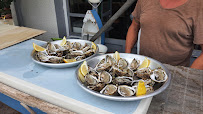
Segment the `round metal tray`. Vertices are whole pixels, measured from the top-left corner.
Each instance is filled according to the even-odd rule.
[[[36,55],[36,51],[34,49],[31,53],[31,56],[33,61],[38,64],[48,67],[57,68],[61,68],[72,67],[76,66],[82,62],[91,58],[98,54],[99,50],[98,45],[97,48],[96,53],[91,56],[79,61],[74,62],[70,63],[61,63],[57,64],[51,63],[46,63],[38,61],[35,56]],[[67,39],[67,41],[74,42],[78,42],[82,44],[83,45],[86,43],[91,45],[92,42],[87,40],[75,39]],[[59,41],[54,41],[50,43],[56,44],[60,44],[61,40],[57,40]],[[46,46],[41,46],[44,47]]]
[[[163,64],[158,61],[148,57],[147,58],[151,61],[149,66],[152,70],[153,69],[160,67],[165,70],[166,74],[167,72],[168,77],[167,81],[163,83],[156,83],[154,87],[155,91],[149,94],[141,96],[133,96],[129,97],[115,96],[105,95],[100,93],[87,88],[80,80],[78,76],[78,71],[81,65],[81,64],[78,66],[76,71],[77,81],[80,87],[81,87],[86,91],[89,93],[99,97],[111,100],[120,101],[132,101],[139,100],[150,97],[154,96],[160,93],[166,89],[169,85],[171,80],[171,75],[169,71]],[[146,56],[138,55],[136,54],[120,53],[120,57],[123,58],[124,58],[129,62],[131,62],[134,58],[138,60],[142,63],[142,62]],[[105,58],[106,55],[111,55],[112,57],[114,53],[110,54],[100,55],[92,58],[88,60],[87,59],[87,64],[92,67],[94,68],[98,62],[104,58]]]

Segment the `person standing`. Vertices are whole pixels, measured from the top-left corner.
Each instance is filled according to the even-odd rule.
[[[188,67],[190,63],[190,58],[195,44],[201,45],[202,51],[201,55],[195,60],[191,66],[191,68],[202,69],[203,71],[203,0],[138,0],[135,8],[132,14],[134,18],[128,30],[126,38],[126,42],[125,53],[131,53],[131,50],[137,41],[138,35],[139,30],[141,29],[140,44],[140,54],[146,56],[151,57],[163,63],[174,65],[184,66]]]

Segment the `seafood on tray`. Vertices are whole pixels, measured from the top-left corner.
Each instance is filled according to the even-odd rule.
[[[109,55],[105,55],[107,56],[98,62],[94,68],[88,66],[86,61],[83,62],[80,67],[78,71],[78,77],[79,79],[87,88],[105,95],[121,96],[125,97],[134,96],[139,96],[148,94],[153,92],[154,90],[154,85],[162,83],[166,81],[168,77],[166,73],[162,68],[150,69],[149,64],[150,66],[150,60],[146,57],[142,63],[141,64],[139,60],[134,59],[130,61],[128,61],[124,58],[120,58],[119,54],[120,53],[116,52],[113,56]]]
[[[82,45],[82,44],[78,42],[74,42],[66,41],[66,38],[64,37],[60,44],[55,44],[51,42],[48,42],[45,48],[37,45],[33,43],[33,46],[36,52],[35,57],[38,61],[46,63],[68,63],[72,62],[79,61],[86,58],[91,56],[96,53],[97,48],[96,43],[95,45],[92,41],[92,44],[88,44],[86,43]]]

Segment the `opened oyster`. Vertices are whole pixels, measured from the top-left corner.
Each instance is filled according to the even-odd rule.
[[[168,77],[165,71],[161,69],[155,69],[151,75],[150,76],[151,79],[156,82],[165,82],[166,81]]]
[[[133,96],[135,93],[135,89],[132,87],[126,85],[122,85],[118,87],[118,93],[122,96],[126,97],[129,96]]]
[[[167,76],[166,72],[162,69],[158,68],[156,69],[152,69],[148,67],[141,67],[139,66],[144,66],[138,62],[140,61],[135,59],[132,59],[130,63],[127,59],[118,57],[116,58],[109,55],[106,55],[105,57],[98,62],[94,68],[89,67],[89,71],[87,75],[85,77],[86,82],[83,84],[85,85],[90,89],[106,95],[121,96],[126,97],[135,96],[139,96],[138,93],[143,89],[140,89],[139,83],[142,82],[142,86],[145,90],[144,91],[145,93],[141,95],[143,95],[152,93],[156,89],[155,85],[156,85],[158,81],[159,83],[163,82],[167,80]],[[148,62],[150,61],[146,59]]]
[[[115,95],[117,92],[117,86],[113,85],[107,85],[99,92],[106,95]]]
[[[78,61],[86,58],[90,56],[91,56],[96,53],[95,47],[94,49],[91,45],[90,45],[86,43],[83,46],[81,43],[77,42],[71,42],[67,41],[64,45],[55,44],[51,42],[48,42],[46,46],[44,51],[36,51],[35,57],[38,61],[48,63],[56,63],[54,64],[61,63],[68,63],[63,59],[68,59],[70,63],[71,62]],[[94,45],[96,46],[95,43]]]

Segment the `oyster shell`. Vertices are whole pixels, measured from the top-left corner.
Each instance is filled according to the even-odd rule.
[[[84,53],[90,49],[92,48],[90,46],[86,46],[88,47],[85,47],[82,49],[83,53]]]
[[[150,94],[150,93],[154,92],[154,90],[152,86],[145,85],[147,86],[145,86],[146,88],[146,94]]]
[[[97,83],[99,84],[87,86],[87,88],[88,88],[95,91],[99,92],[100,91],[104,88],[105,84],[103,83]]]
[[[117,92],[117,86],[116,86],[112,84],[108,85],[106,85],[100,92],[101,94],[110,95],[115,95]]]
[[[168,77],[165,71],[161,69],[155,69],[151,75],[150,74],[150,78],[156,82],[165,82],[166,81]]]
[[[81,50],[72,50],[70,53],[70,54],[75,56],[79,56],[83,55],[83,51]]]
[[[55,63],[63,63],[63,59],[64,58],[60,57],[53,56],[49,58],[48,62]]]
[[[36,58],[40,59],[39,60],[39,61],[44,62],[45,62],[49,61],[49,57],[46,51],[40,51],[36,54]]]
[[[122,58],[120,58],[118,62],[118,65],[119,69],[123,69],[127,68],[129,63],[128,62],[126,59]]]
[[[104,70],[107,71],[109,71],[111,67],[111,64],[106,62],[105,59],[103,59],[97,64],[95,70],[96,68],[96,71],[100,72]]]
[[[140,69],[135,72],[134,71],[134,75],[133,79],[136,79],[136,77],[142,78],[143,80],[150,79],[151,69],[147,68],[143,68],[141,69]]]
[[[111,65],[112,66],[116,64],[117,64],[116,60],[114,60],[116,59],[110,56],[111,55],[106,55],[105,60],[105,61]]]
[[[133,77],[134,76],[134,72],[130,69],[128,67],[126,76]]]
[[[138,79],[140,80],[133,80],[131,84],[133,86],[137,86],[139,81],[143,81],[145,85],[152,86],[156,83],[154,81],[150,79],[145,80],[141,79]]]
[[[71,48],[79,50],[81,49],[81,44],[78,42],[74,42],[73,41],[72,46]]]
[[[137,69],[139,66],[139,61],[138,61],[134,58],[131,63],[130,65],[130,69],[134,70],[133,71],[137,70]]]
[[[94,54],[95,52],[95,50],[94,49],[90,49],[84,53],[86,57],[88,57]]]
[[[98,81],[97,77],[90,74],[88,74],[85,76],[85,80],[88,84],[89,85],[95,85],[99,82]]]
[[[115,84],[124,85],[131,85],[131,84],[133,80],[133,78],[125,76],[120,76],[116,77],[113,83]]]
[[[111,83],[112,79],[112,77],[108,72],[104,71],[102,71],[99,75],[99,81],[105,83],[106,84]]]
[[[94,69],[92,67],[88,67],[89,73],[90,74],[97,77],[98,78],[99,77],[99,73]]]
[[[86,57],[83,55],[79,56],[77,56],[74,58],[78,61],[84,59]]]
[[[53,45],[55,44],[53,44],[49,42],[48,41],[47,46],[48,54],[51,55],[52,54],[56,54],[56,50],[57,51],[55,46]]]
[[[134,88],[126,85],[121,85],[119,86],[118,87],[118,93],[122,96],[126,97],[129,96],[133,96],[135,93],[136,92]]]

